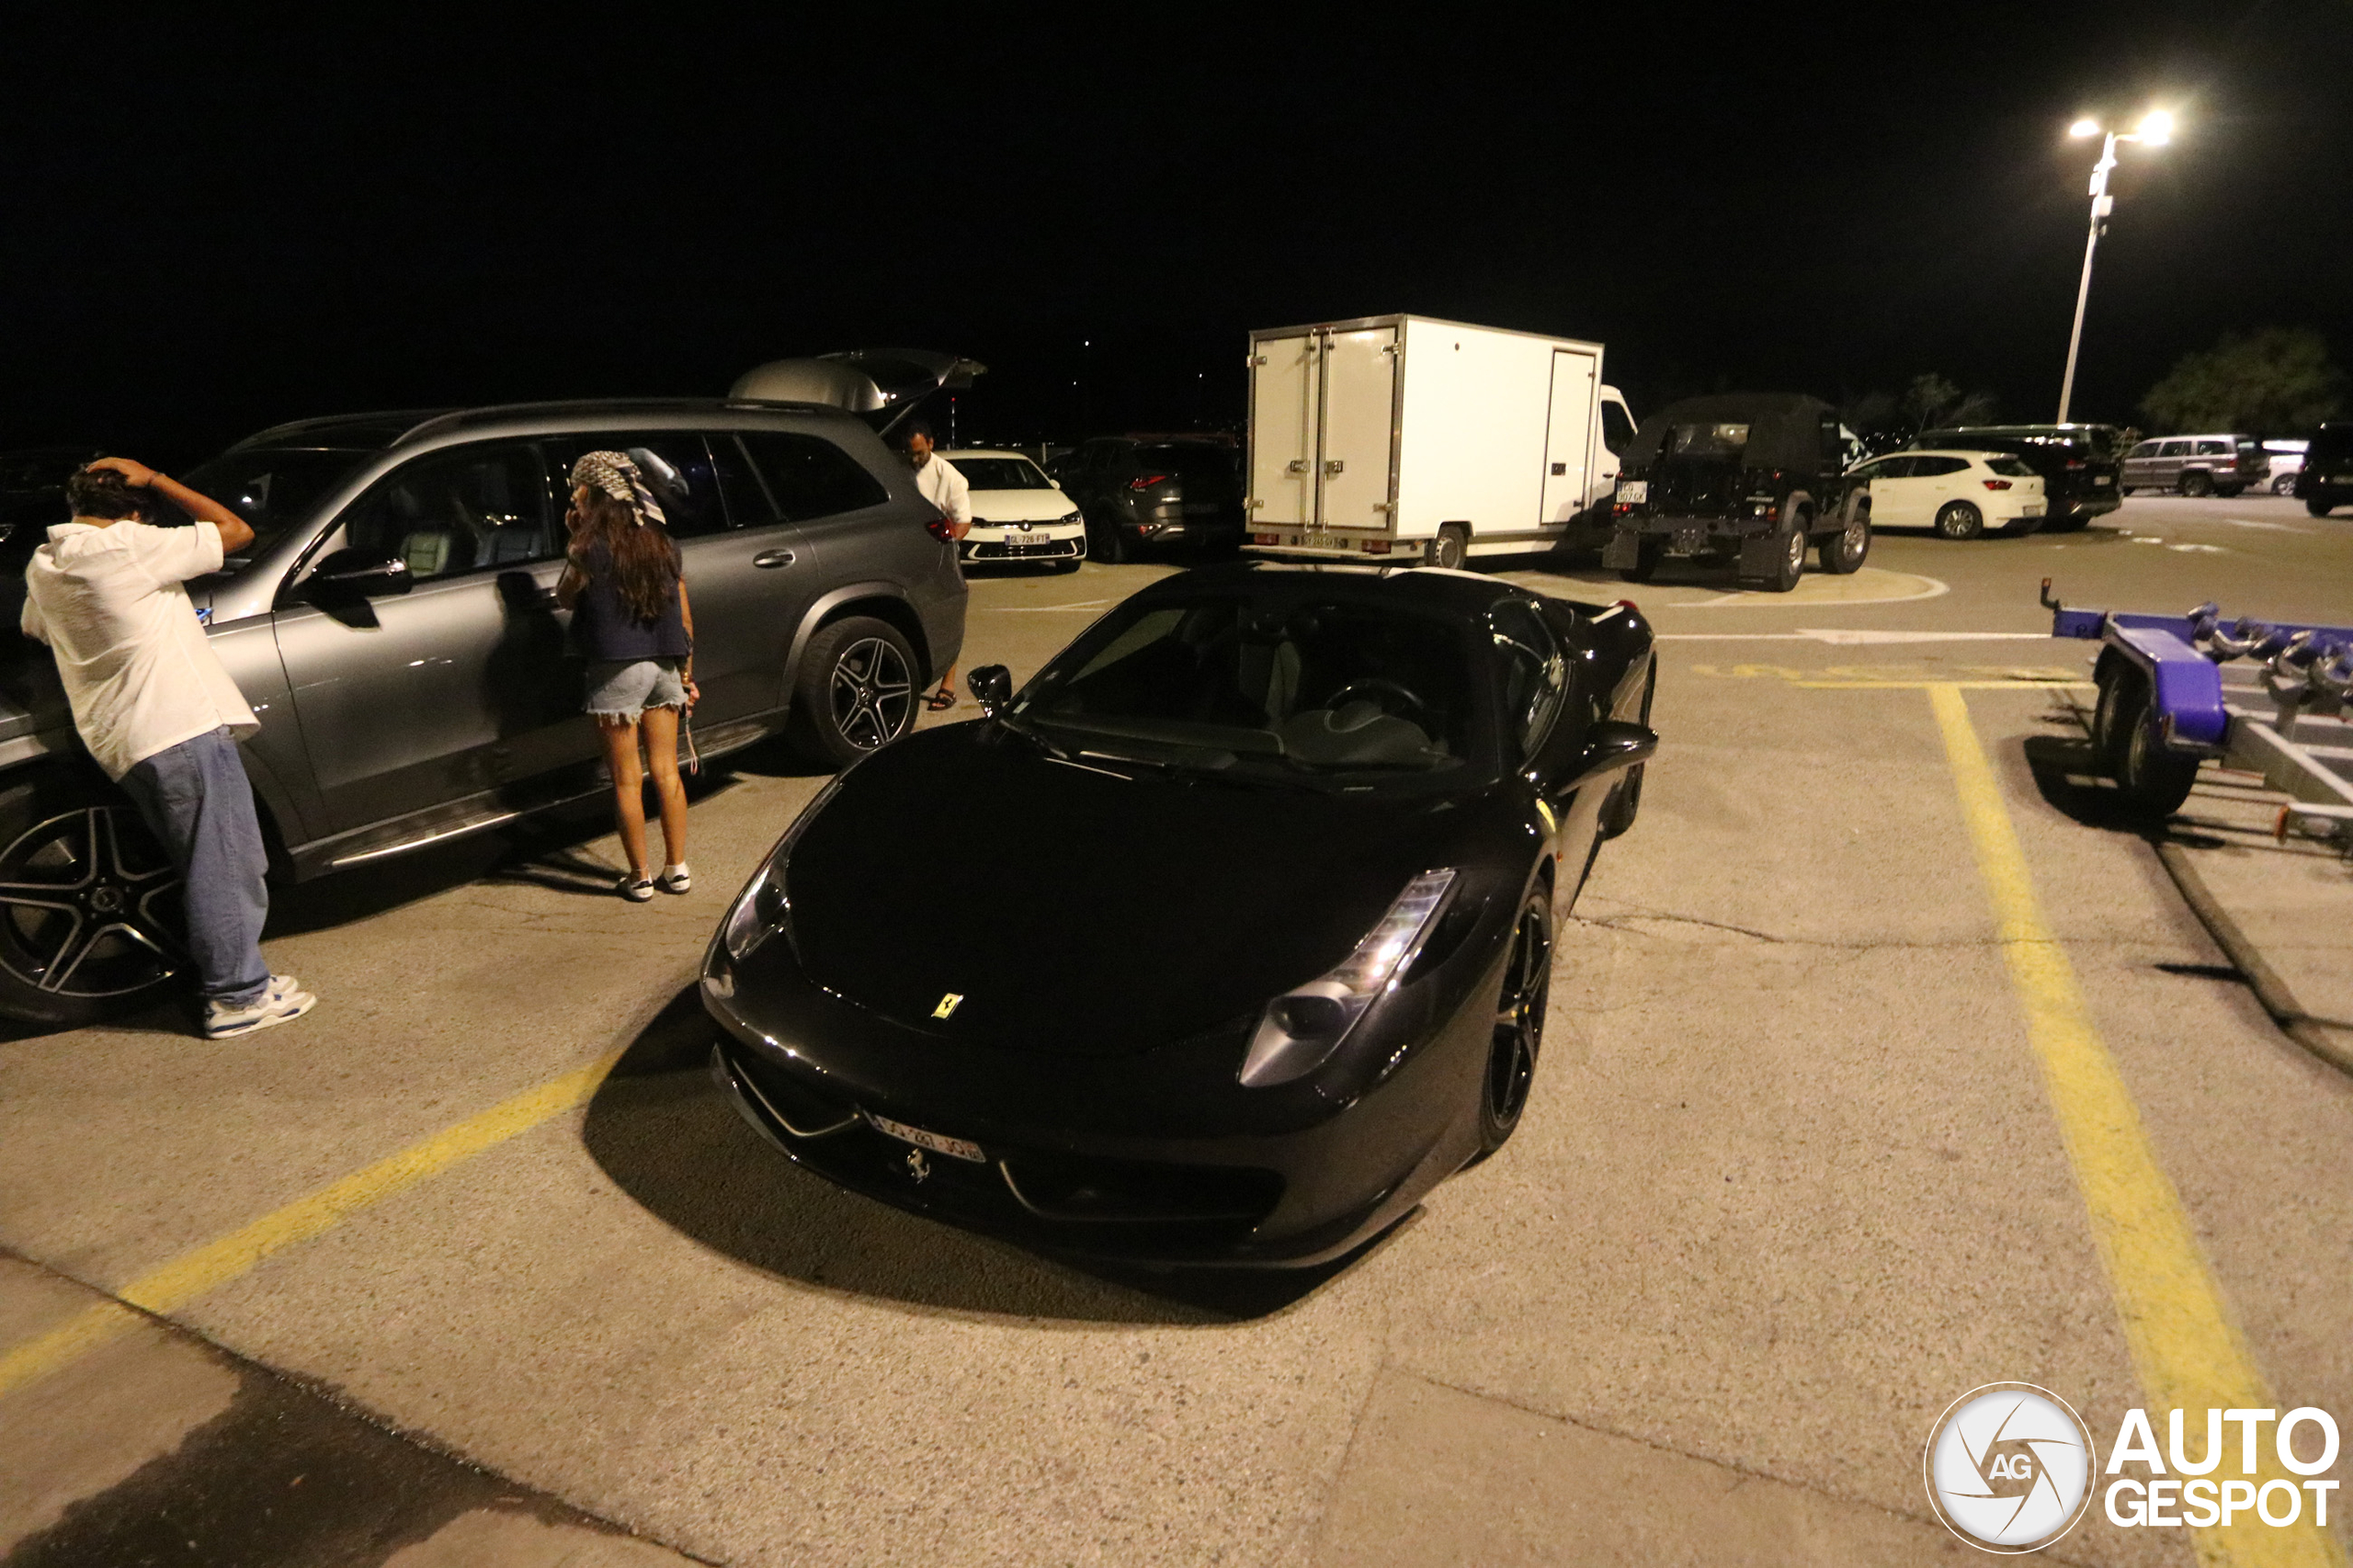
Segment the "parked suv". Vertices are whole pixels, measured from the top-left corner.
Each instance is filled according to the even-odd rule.
[[[644,471],[682,550],[697,634],[695,739],[707,757],[786,730],[812,757],[837,767],[908,730],[917,693],[959,655],[966,597],[944,522],[869,425],[834,409],[676,400],[536,405],[313,420],[267,429],[180,477],[244,516],[256,540],[188,592],[262,727],[242,744],[278,873],[298,880],[374,860],[602,791],[600,747],[553,591],[564,562],[565,475],[581,452],[626,449]],[[0,702],[0,1015],[71,1025],[147,1001],[186,968],[175,926],[176,878],[135,812],[81,749],[48,649],[16,639]],[[24,586],[0,610],[13,630]]]
[[[1819,399],[1787,393],[1732,393],[1688,399],[1668,405],[1644,420],[1625,451],[1612,509],[1613,532],[1602,562],[1634,582],[1648,582],[1668,556],[1700,557],[1776,591],[1793,590],[1802,576],[1808,548],[1818,544],[1823,569],[1835,574],[1853,573],[1864,563],[1870,541],[1870,483],[1850,482],[1845,473],[1860,447],[1832,408]]]
[[[2322,425],[2312,439],[2295,482],[2293,494],[2304,502],[2311,516],[2325,517],[2336,506],[2353,504],[2353,422],[2334,422]]]
[[[1145,546],[1182,543],[1238,550],[1244,532],[1244,512],[1236,449],[1231,442],[1199,437],[1131,436],[1090,439],[1062,459],[1053,471],[1055,479],[1084,512],[1089,555],[1101,562],[1131,561]]]
[[[2125,494],[2140,489],[2172,490],[2188,497],[2212,494],[2233,497],[2268,479],[2270,464],[2259,442],[2251,437],[2226,433],[2173,437],[2143,441],[2133,447],[2125,458],[2121,485]]]
[[[1913,449],[1963,449],[2007,453],[2018,458],[2043,478],[2047,510],[2040,528],[2044,532],[2073,532],[2120,506],[2124,483],[2120,476],[2120,431],[2106,425],[2053,424],[1953,427],[1926,431],[1910,445]]]

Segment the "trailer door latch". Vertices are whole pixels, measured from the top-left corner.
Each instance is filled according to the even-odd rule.
[[[1325,460],[1324,471],[1327,475],[1338,475],[1344,471],[1345,464],[1344,460],[1334,459]]]

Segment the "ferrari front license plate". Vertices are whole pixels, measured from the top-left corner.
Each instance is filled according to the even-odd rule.
[[[987,1157],[978,1143],[938,1133],[863,1110],[864,1118],[877,1130],[889,1136],[940,1154],[974,1163],[986,1163]]]

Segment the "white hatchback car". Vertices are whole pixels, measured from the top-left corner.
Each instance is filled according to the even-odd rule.
[[[1087,552],[1084,519],[1076,505],[1029,457],[1011,451],[963,449],[940,451],[964,478],[971,492],[972,527],[959,547],[961,561],[971,565],[1040,562],[1062,572],[1074,571]]]
[[[1869,483],[1872,528],[1932,527],[1939,537],[1953,540],[1977,539],[1989,530],[2025,535],[2039,527],[2046,512],[2045,480],[2019,458],[2006,453],[1967,450],[1904,450],[1870,460],[1848,472],[1849,481]]]

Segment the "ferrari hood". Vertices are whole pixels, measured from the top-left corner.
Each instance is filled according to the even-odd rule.
[[[1373,799],[1148,774],[1136,779],[1050,759],[1025,740],[983,722],[915,734],[860,764],[795,843],[785,874],[796,951],[809,981],[904,1026],[1003,1050],[1114,1056],[1245,1023],[1272,997],[1334,967],[1356,946],[1414,875],[1442,863],[1475,812],[1444,798]]]

